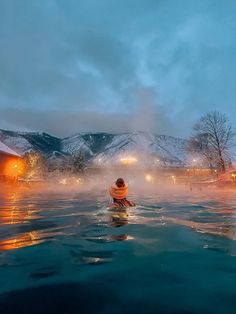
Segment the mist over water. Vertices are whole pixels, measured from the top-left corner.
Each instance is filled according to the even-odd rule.
[[[146,308],[146,313],[169,313],[185,311],[191,313],[213,313],[217,310],[232,314],[236,306],[233,296],[235,289],[235,258],[236,252],[235,231],[236,196],[233,189],[222,190],[214,188],[201,190],[197,189],[190,190],[189,186],[169,184],[150,183],[127,176],[129,184],[129,199],[137,202],[137,207],[119,211],[112,211],[107,208],[109,200],[107,189],[117,176],[105,176],[99,181],[94,177],[78,186],[62,186],[57,183],[39,187],[9,188],[0,192],[0,304],[5,313],[16,313],[21,308],[23,313],[44,313],[48,311],[60,313],[127,313],[134,312],[141,313]],[[211,303],[215,295],[222,296]]]

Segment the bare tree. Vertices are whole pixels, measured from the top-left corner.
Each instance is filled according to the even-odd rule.
[[[233,141],[235,134],[232,128],[231,124],[224,114],[216,111],[213,111],[201,117],[199,121],[194,125],[193,130],[193,136],[190,138],[188,146],[188,151],[196,152],[203,156],[210,166],[211,167],[216,166],[220,171],[225,172],[227,163],[230,161],[230,149],[233,145]]]
[[[25,154],[23,158],[26,165],[26,176],[28,179],[32,179],[34,177],[44,178],[45,179],[47,171],[47,162],[45,157],[41,154],[40,153],[31,151],[26,153]]]
[[[214,159],[212,150],[210,147],[208,139],[208,134],[197,134],[196,132],[192,132],[194,133],[190,138],[187,143],[187,153],[194,159],[200,160],[200,162],[202,166],[206,166],[213,170],[214,166],[215,168],[216,166],[214,163]]]

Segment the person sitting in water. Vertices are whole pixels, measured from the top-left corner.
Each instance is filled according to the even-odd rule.
[[[115,183],[115,184],[110,187],[109,192],[110,195],[113,199],[113,203],[114,207],[120,208],[121,207],[128,207],[135,206],[135,203],[126,199],[126,198],[128,194],[128,186],[125,182],[123,178],[118,178]]]

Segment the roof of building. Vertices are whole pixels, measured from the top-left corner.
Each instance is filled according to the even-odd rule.
[[[6,145],[2,142],[0,140],[0,153],[2,153],[2,152],[6,154],[18,157],[22,157],[20,155]]]

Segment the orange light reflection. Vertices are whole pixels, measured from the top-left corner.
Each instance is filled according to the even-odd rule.
[[[34,245],[39,244],[45,241],[45,240],[39,238],[38,232],[34,231],[32,232],[26,233],[22,235],[17,236],[17,237],[12,239],[0,240],[0,251],[3,251],[15,249]]]

